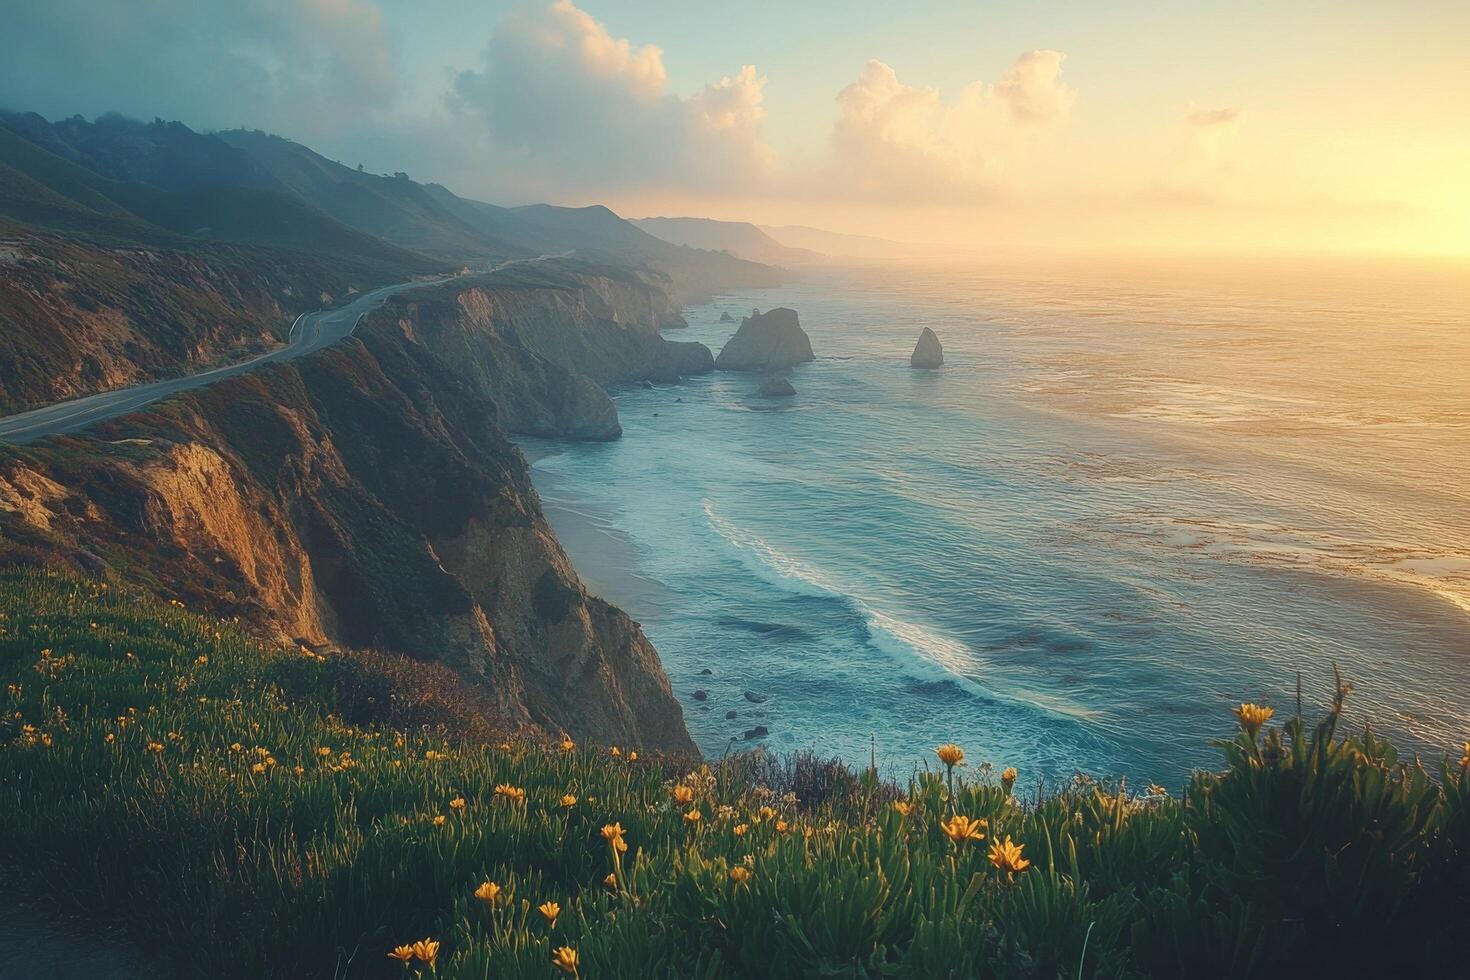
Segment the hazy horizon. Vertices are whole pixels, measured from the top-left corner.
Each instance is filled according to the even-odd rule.
[[[496,203],[605,204],[627,217],[688,215],[769,225],[802,225],[917,244],[999,249],[1267,254],[1276,252],[1470,256],[1470,66],[1456,40],[1470,35],[1470,7],[1435,2],[1402,9],[1300,1],[1253,10],[1215,2],[1178,12],[1127,6],[1107,11],[1065,2],[1014,10],[939,0],[898,10],[832,12],[755,3],[735,14],[712,6],[556,0],[504,3],[314,0],[296,5],[164,2],[139,9],[23,0],[8,18],[14,53],[0,69],[0,105],[56,117],[105,113],[178,119],[196,129],[262,128],[377,172],[402,171]]]

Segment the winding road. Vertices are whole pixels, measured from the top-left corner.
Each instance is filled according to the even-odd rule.
[[[0,419],[0,441],[22,444],[53,435],[75,431],[97,422],[131,412],[174,394],[201,387],[269,363],[294,359],[331,345],[351,334],[363,316],[380,305],[390,295],[407,289],[449,281],[447,277],[440,280],[419,280],[386,286],[361,294],[345,305],[303,314],[293,323],[286,345],[247,360],[181,377],[162,380],[76,398],[16,414]]]

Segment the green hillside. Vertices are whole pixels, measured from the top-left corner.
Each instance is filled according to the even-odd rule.
[[[189,238],[289,248],[392,269],[403,274],[443,270],[446,265],[352,229],[290,195],[257,187],[225,185],[170,191],[145,183],[110,179],[48,151],[0,125],[0,183],[0,213],[24,223],[56,231],[177,245]]]
[[[0,732],[0,861],[31,869],[99,912],[119,914],[164,962],[195,976],[686,977],[1179,977],[1464,975],[1470,843],[1470,757],[1428,773],[1370,734],[1341,734],[1338,709],[1313,727],[1294,717],[1277,726],[1247,710],[1233,735],[1222,718],[1222,771],[1197,775],[1181,798],[1082,781],[1041,794],[1027,777],[965,759],[951,746],[903,787],[810,759],[748,755],[711,767],[643,758],[608,747],[545,744],[463,728],[471,717],[447,674],[413,662],[261,648],[231,624],[80,580],[12,572],[0,576],[0,669],[5,685]]]

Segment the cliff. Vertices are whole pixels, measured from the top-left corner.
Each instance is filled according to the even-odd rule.
[[[606,387],[641,381],[674,382],[684,375],[712,370],[713,358],[702,344],[665,341],[659,330],[684,322],[664,290],[665,283],[640,274],[567,260],[514,267],[396,295],[369,319],[375,328],[392,327],[410,343],[425,346],[466,382],[493,395],[505,430],[517,434],[592,440],[616,438],[622,431]]]
[[[103,425],[85,436],[54,439],[22,449],[0,447],[0,561],[63,567],[124,578],[222,616],[237,616],[276,639],[383,651],[450,666],[485,713],[502,723],[637,747],[694,752],[652,645],[626,614],[586,592],[546,523],[523,459],[499,422],[503,397],[515,419],[541,379],[520,370],[529,362],[548,372],[569,372],[605,353],[598,379],[638,374],[640,352],[655,351],[643,374],[653,374],[677,360],[659,360],[658,299],[625,283],[547,275],[520,280],[507,270],[502,279],[414,293],[366,321],[354,339],[305,359],[240,376]],[[566,360],[550,358],[535,347],[564,351]]]
[[[328,263],[299,253],[210,243],[178,248],[92,243],[0,225],[0,413],[4,414],[55,401],[200,370],[267,350],[281,343],[297,314],[393,279],[383,270],[354,270],[349,262]]]

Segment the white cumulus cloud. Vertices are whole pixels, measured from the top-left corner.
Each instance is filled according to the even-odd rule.
[[[767,174],[772,154],[761,135],[765,78],[749,65],[685,98],[669,90],[661,48],[614,37],[604,24],[566,0],[522,8],[504,18],[491,35],[478,67],[457,74],[449,102],[459,114],[483,121],[492,144],[532,166],[549,181],[609,189],[668,187],[707,191],[753,186]]]
[[[1067,120],[1076,95],[1061,79],[1062,53],[1042,50],[1023,54],[995,83],[971,82],[951,101],[945,101],[938,89],[904,84],[890,65],[870,59],[857,80],[838,93],[840,116],[834,128],[832,178],[854,196],[907,200],[981,196],[1003,188],[1010,170],[1029,148]]]

